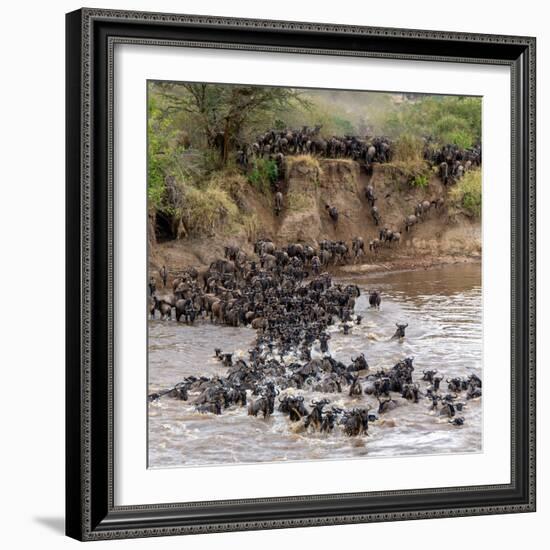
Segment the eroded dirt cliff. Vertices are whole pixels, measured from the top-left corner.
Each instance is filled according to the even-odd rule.
[[[284,195],[283,208],[279,216],[274,213],[272,197],[267,197],[248,185],[239,196],[240,209],[256,214],[254,230],[221,231],[209,237],[188,237],[159,243],[151,233],[155,225],[149,222],[149,267],[153,271],[164,264],[171,270],[178,270],[190,265],[197,266],[205,265],[223,254],[223,247],[229,244],[241,246],[247,252],[251,254],[255,238],[271,238],[278,246],[293,242],[307,242],[316,246],[323,239],[351,241],[355,237],[363,237],[367,249],[369,241],[378,237],[379,230],[383,227],[402,232],[400,246],[384,246],[375,254],[370,252],[354,266],[348,266],[347,271],[399,268],[412,268],[456,261],[475,261],[481,259],[481,225],[479,220],[469,218],[465,213],[449,208],[447,190],[436,175],[432,175],[425,187],[411,187],[404,178],[389,173],[388,167],[375,165],[371,176],[356,162],[349,160],[314,159],[310,157],[287,157],[284,174],[279,186]],[[414,213],[416,204],[425,200],[434,201],[444,198],[444,206],[438,209],[432,207],[425,219],[407,232],[404,227],[405,217]],[[365,194],[366,185],[373,185],[381,218],[380,226],[375,225]],[[338,223],[333,223],[325,205],[336,206],[339,213]]]

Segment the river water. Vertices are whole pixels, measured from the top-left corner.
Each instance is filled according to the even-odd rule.
[[[467,401],[463,412],[457,414],[465,418],[464,426],[454,426],[428,410],[431,402],[423,397],[418,404],[413,404],[394,394],[400,406],[369,425],[369,436],[347,437],[338,429],[329,435],[300,432],[279,412],[266,420],[247,416],[246,408],[232,407],[219,416],[196,413],[191,399],[187,402],[165,397],[149,405],[149,467],[156,468],[197,465],[370,457],[480,452],[482,444],[481,424],[482,404],[480,399]],[[388,369],[405,356],[414,356],[414,381],[421,377],[423,369],[437,369],[445,378],[475,373],[482,379],[482,342],[481,267],[476,264],[460,264],[428,270],[372,274],[365,276],[348,276],[337,280],[357,283],[362,290],[377,289],[383,293],[380,311],[369,308],[366,292],[357,301],[355,311],[363,316],[362,325],[354,325],[351,334],[345,336],[338,326],[331,327],[330,353],[348,365],[351,357],[364,352],[372,372],[382,367]],[[189,375],[202,376],[225,375],[227,369],[213,357],[215,347],[247,357],[247,352],[256,335],[252,329],[213,326],[206,321],[189,326],[171,321],[149,320],[149,392],[170,387]],[[378,404],[373,396],[350,398],[345,390],[341,393],[324,395],[335,405],[350,408]],[[390,340],[397,322],[409,323],[404,341]],[[324,394],[307,392],[306,399],[321,398]],[[428,384],[420,382],[422,392]],[[448,385],[443,380],[442,391]]]

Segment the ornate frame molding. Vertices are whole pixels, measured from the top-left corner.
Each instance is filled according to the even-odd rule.
[[[525,37],[366,27],[93,9],[82,9],[67,16],[67,535],[83,540],[92,540],[257,529],[265,529],[534,511],[536,502],[535,389],[535,103],[535,38]],[[113,497],[113,352],[113,194],[112,147],[114,46],[121,43],[191,47],[246,49],[260,51],[509,65],[511,69],[512,89],[512,395],[512,478],[510,486],[486,486],[261,499],[205,503],[144,504],[139,506],[115,507]],[[434,505],[390,510],[392,497],[412,497]],[[376,48],[368,39],[360,49],[350,49],[348,38],[378,39]],[[357,500],[375,499],[377,508],[358,513]],[[495,493],[490,503],[483,505],[464,495]],[[315,46],[329,36],[338,46],[328,48]],[[254,514],[253,507],[262,504],[271,508],[262,515]],[[292,505],[311,502],[311,511],[298,511]],[[253,33],[254,42],[246,41],[246,33]],[[321,512],[315,503],[326,505]]]

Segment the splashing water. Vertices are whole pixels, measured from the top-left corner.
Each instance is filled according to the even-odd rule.
[[[246,408],[232,407],[219,416],[197,413],[191,399],[187,402],[166,398],[149,404],[149,466],[154,468],[196,465],[416,455],[428,454],[480,452],[482,443],[481,424],[482,407],[481,400],[466,401],[464,426],[454,426],[429,411],[430,401],[421,397],[419,404],[411,404],[396,394],[392,394],[399,406],[369,425],[369,436],[347,437],[339,429],[330,434],[306,433],[277,411],[268,419],[247,416]],[[481,270],[480,265],[454,265],[437,269],[341,278],[334,281],[358,284],[362,291],[354,312],[363,316],[362,324],[353,326],[349,335],[344,335],[338,323],[331,328],[330,353],[346,364],[363,352],[373,373],[379,368],[388,369],[405,356],[414,356],[414,381],[420,379],[423,370],[436,369],[443,375],[442,390],[446,390],[445,378],[475,374],[482,378],[482,313]],[[190,375],[201,376],[225,375],[227,370],[214,356],[214,347],[246,358],[257,333],[252,329],[214,326],[205,321],[189,326],[171,321],[149,321],[149,392],[170,387]],[[333,405],[348,408],[378,404],[373,396],[350,398],[345,390],[341,393],[324,394],[307,391],[305,401],[327,397]],[[379,311],[369,308],[367,290],[371,289],[382,291],[382,303]],[[397,322],[408,323],[404,341],[391,340]],[[421,382],[421,390],[425,390],[427,383]]]

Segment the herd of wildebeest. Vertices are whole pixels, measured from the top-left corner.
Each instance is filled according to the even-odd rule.
[[[304,127],[300,130],[289,130],[277,131],[273,129],[259,136],[253,144],[242,146],[237,153],[237,164],[247,171],[250,158],[268,158],[276,162],[279,175],[284,173],[285,158],[290,155],[305,154],[332,159],[348,158],[360,163],[371,176],[374,164],[391,163],[394,153],[394,142],[389,138],[384,136],[359,138],[355,136],[334,136],[329,139],[322,138],[319,133],[321,127],[317,126],[313,128]],[[441,147],[434,145],[431,137],[425,137],[424,141],[423,158],[430,166],[437,167],[438,176],[445,186],[452,185],[462,178],[466,172],[481,165],[481,146],[477,145],[466,150],[450,143]],[[385,238],[374,239],[369,245],[370,250],[376,252],[382,244],[399,243],[402,231],[409,231],[412,227],[425,218],[431,208],[441,210],[446,202],[441,196],[431,200],[424,200],[415,206],[414,212],[406,216],[401,227],[392,229],[386,227],[383,234]],[[381,214],[376,202],[377,198],[372,185],[367,185],[365,192],[373,222],[377,226],[382,225]],[[284,208],[285,199],[279,185],[275,183],[273,187],[273,204],[275,216],[279,216]],[[333,223],[337,225],[340,214],[336,205],[325,204],[326,211]]]
[[[258,239],[251,255],[236,246],[226,246],[223,256],[201,270],[191,267],[178,271],[162,267],[158,277],[152,275],[149,281],[149,316],[183,323],[210,322],[218,325],[247,326],[256,330],[256,337],[246,359],[216,348],[212,352],[226,370],[225,374],[208,377],[199,375],[188,376],[171,387],[149,394],[150,403],[166,398],[191,401],[198,412],[219,415],[232,408],[245,407],[249,416],[268,418],[277,411],[305,432],[331,432],[338,428],[348,436],[367,435],[369,423],[376,422],[387,412],[405,404],[426,401],[428,410],[455,426],[463,425],[467,401],[481,397],[481,379],[476,376],[446,378],[436,370],[424,370],[421,375],[414,375],[413,357],[404,357],[389,368],[370,369],[364,353],[352,358],[348,364],[334,358],[330,351],[330,334],[338,327],[345,336],[364,320],[355,311],[355,303],[362,292],[357,285],[334,283],[328,267],[356,260],[366,254],[364,239],[355,236],[349,245],[344,241],[323,240],[317,245],[294,243],[279,247],[268,238]],[[391,162],[394,145],[388,137],[362,138],[351,136],[324,138],[320,136],[320,126],[298,130],[268,131],[251,144],[241,146],[236,161],[245,170],[252,157],[272,158],[281,168],[286,155],[306,154],[330,158],[349,158],[361,163],[369,173],[374,163]],[[481,163],[481,147],[464,150],[452,145],[435,148],[428,137],[425,141],[424,158],[437,168],[444,185],[453,184],[473,167]],[[426,218],[431,210],[440,210],[445,206],[443,197],[419,202],[400,228],[392,229],[384,225],[376,203],[377,197],[371,184],[364,191],[375,225],[380,227],[378,237],[368,243],[369,252],[376,253],[383,246],[391,247],[400,243],[402,233]],[[334,405],[328,398],[305,400],[309,391],[330,394],[346,393],[358,405],[348,409]],[[382,294],[375,289],[368,291],[369,312],[381,308]],[[406,339],[406,324],[397,321],[395,332],[387,336],[389,341]],[[274,214],[279,215],[284,205],[281,191],[275,188]],[[326,204],[327,216],[338,225],[339,213],[335,206]]]
[[[225,374],[208,377],[199,375],[188,376],[171,387],[149,394],[150,403],[167,397],[192,402],[199,413],[219,415],[229,408],[245,407],[249,416],[268,418],[277,411],[286,416],[295,429],[305,433],[341,431],[348,436],[367,435],[369,423],[376,422],[387,412],[405,404],[426,401],[429,411],[457,427],[464,423],[463,413],[469,400],[481,397],[481,379],[474,374],[446,379],[436,370],[426,370],[419,376],[414,376],[413,357],[404,357],[391,367],[371,370],[364,353],[352,358],[348,364],[334,358],[330,351],[329,341],[335,329],[348,336],[364,319],[355,312],[355,303],[362,292],[356,284],[333,283],[331,273],[321,270],[319,254],[325,252],[333,259],[346,253],[337,243],[323,241],[317,256],[313,247],[300,244],[278,247],[269,239],[260,239],[255,243],[253,256],[234,246],[226,246],[224,256],[202,270],[191,268],[172,273],[163,265],[157,277],[151,277],[149,284],[149,313],[152,319],[159,314],[162,320],[188,323],[209,322],[220,325],[248,326],[256,330],[256,337],[246,359],[216,348],[212,352],[226,370]],[[350,409],[336,406],[327,398],[306,400],[308,392],[331,394],[345,393],[358,404]],[[369,312],[382,308],[382,294],[375,289],[368,291]],[[387,336],[388,341],[403,341],[408,324],[397,322],[395,332]]]
[[[300,129],[269,130],[257,136],[253,143],[241,143],[236,154],[236,162],[243,168],[247,167],[252,158],[269,158],[281,165],[285,156],[302,154],[334,159],[347,158],[362,163],[369,173],[374,163],[392,162],[395,147],[392,139],[386,136],[367,136],[361,137],[352,135],[325,137],[321,135],[322,124],[314,127],[304,126]],[[435,144],[433,137],[424,136],[423,158],[439,168],[440,174],[445,184],[451,182],[473,166],[479,166],[481,162],[481,148],[479,144],[465,150],[453,144],[447,144],[441,147]]]

